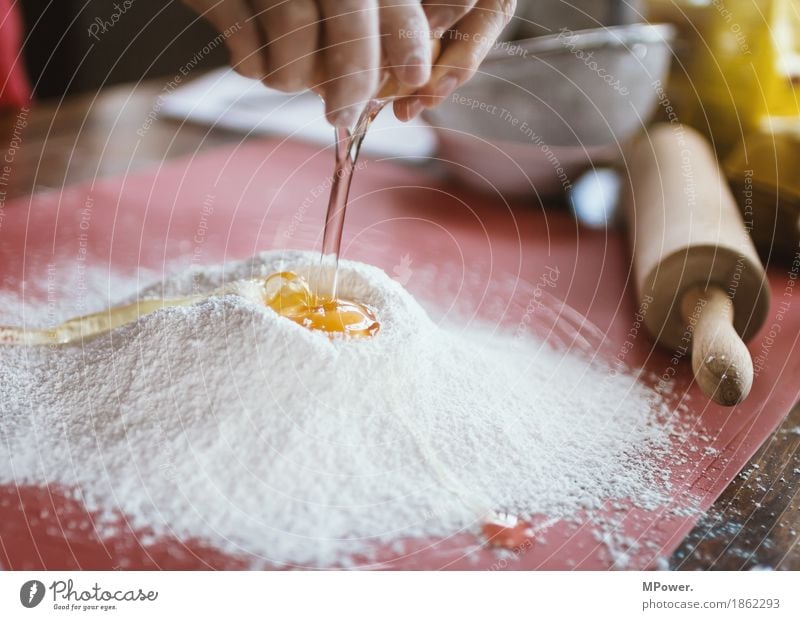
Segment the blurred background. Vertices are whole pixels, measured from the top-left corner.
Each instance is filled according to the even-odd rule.
[[[141,0],[110,2],[106,0],[22,0],[18,3],[22,10],[26,33],[24,52],[27,69],[36,94],[40,98],[55,97],[94,90],[101,87],[158,76],[171,75],[216,35],[213,29],[182,3],[175,0],[158,3]],[[227,59],[226,49],[220,45],[203,58],[203,65],[209,67],[222,65]],[[114,14],[121,14],[122,18],[112,21]]]

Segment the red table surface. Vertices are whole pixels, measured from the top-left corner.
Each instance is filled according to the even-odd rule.
[[[287,141],[257,140],[168,163],[151,170],[20,199],[6,204],[0,226],[0,280],[7,291],[21,291],[21,282],[45,278],[49,263],[68,270],[86,249],[85,263],[131,273],[137,266],[166,271],[177,262],[214,263],[237,260],[270,248],[318,249],[332,163],[331,152]],[[423,168],[382,161],[364,160],[354,182],[342,255],[378,265],[391,273],[404,264],[410,268],[409,287],[414,290],[414,269],[445,263],[473,289],[510,274],[534,283],[552,266],[561,274],[550,292],[593,321],[606,335],[605,350],[624,352],[636,309],[624,236],[615,231],[594,231],[579,227],[568,213],[545,211],[536,201],[508,203],[500,195],[481,194],[445,184]],[[463,532],[443,540],[410,541],[402,556],[382,548],[370,566],[400,569],[565,569],[648,568],[675,549],[700,514],[669,510],[692,503],[702,511],[709,507],[799,398],[796,378],[800,365],[796,343],[800,329],[800,314],[783,293],[791,274],[777,269],[769,273],[774,303],[765,327],[749,344],[754,355],[769,350],[748,401],[730,410],[709,403],[692,383],[688,361],[681,363],[673,393],[686,403],[680,419],[704,430],[716,452],[697,450],[692,440],[679,448],[689,458],[672,468],[672,505],[656,511],[627,508],[620,518],[617,534],[635,543],[627,563],[619,563],[593,535],[588,523],[554,525],[541,537],[506,560],[479,545],[473,532]],[[119,536],[99,539],[90,514],[63,487],[0,485],[0,566],[11,569],[236,569],[249,567],[248,558],[229,556],[200,541],[142,538],[143,532],[128,529],[122,516]],[[671,357],[640,334],[624,361],[662,374]],[[789,301],[789,311],[779,311],[779,301]]]

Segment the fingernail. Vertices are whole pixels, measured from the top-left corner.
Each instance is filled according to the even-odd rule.
[[[458,81],[456,77],[452,75],[447,75],[439,80],[434,89],[433,92],[434,97],[440,100],[445,98],[451,94],[458,86]],[[441,102],[438,100],[437,104]]]
[[[410,121],[419,115],[423,108],[422,103],[417,97],[406,104],[406,121]]]

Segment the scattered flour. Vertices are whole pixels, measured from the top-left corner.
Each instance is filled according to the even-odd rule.
[[[476,530],[489,510],[570,519],[579,511],[599,508],[605,500],[628,500],[647,509],[662,505],[665,473],[655,457],[668,451],[670,430],[654,404],[653,392],[630,375],[611,373],[575,355],[559,352],[528,339],[475,328],[454,330],[435,324],[409,293],[376,267],[342,261],[340,280],[341,293],[377,307],[382,328],[374,340],[332,340],[308,331],[243,297],[212,297],[189,307],[163,309],[82,346],[1,349],[0,483],[57,483],[79,490],[89,508],[107,516],[109,524],[121,510],[135,527],[203,541],[262,562],[320,567],[344,563],[354,554],[368,554],[376,545],[411,537],[446,536],[464,528]],[[301,252],[271,252],[232,266],[192,270],[143,291],[142,295],[174,295],[210,291],[229,281],[287,269],[304,272],[314,257]]]

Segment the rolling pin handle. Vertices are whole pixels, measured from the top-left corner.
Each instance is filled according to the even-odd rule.
[[[742,401],[749,393],[753,380],[753,364],[748,349],[733,326],[733,303],[720,287],[712,286],[706,289],[698,286],[687,290],[681,301],[681,313],[686,324],[692,328],[692,366],[695,378],[703,393],[721,405],[732,406]]]

